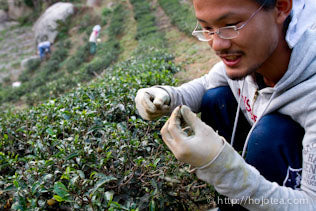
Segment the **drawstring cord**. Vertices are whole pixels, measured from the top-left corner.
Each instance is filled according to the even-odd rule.
[[[243,159],[245,156],[246,151],[249,139],[252,132],[259,121],[260,119],[264,114],[271,102],[274,97],[275,93],[275,91],[270,98],[265,108],[260,116],[251,128],[247,136],[243,149],[242,154]],[[239,97],[238,105],[235,118],[233,130],[231,140],[231,146],[233,146],[235,137],[235,133],[236,133],[237,126],[240,110],[241,103],[243,90],[244,89],[245,79],[246,78],[244,78],[241,91]]]
[[[240,111],[240,107],[242,98],[242,95],[244,87],[245,82],[245,78],[244,78],[241,91],[239,97],[239,98],[236,114],[234,124],[233,130],[231,138],[231,145],[232,147],[234,142],[236,130],[239,116]]]
[[[265,107],[265,108],[260,116],[251,128],[248,134],[245,142],[244,145],[242,153],[242,157],[245,158],[245,155],[249,139],[252,132],[256,126],[260,119],[265,113],[273,98],[274,98],[275,92],[274,92],[270,98],[266,106]]]

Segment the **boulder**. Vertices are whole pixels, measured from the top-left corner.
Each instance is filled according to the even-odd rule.
[[[87,1],[86,5],[90,7],[93,7],[100,6],[101,2],[100,0],[87,0]]]
[[[58,2],[49,7],[39,18],[35,23],[33,27],[33,29],[35,36],[35,38],[36,46],[39,42],[48,40],[53,44],[55,40],[58,33],[58,21],[60,21],[65,22],[68,17],[74,14],[75,10],[73,4],[70,3]]]
[[[8,21],[8,15],[4,10],[0,10],[0,24],[5,22]]]
[[[24,2],[19,0],[8,0],[8,14],[10,18],[14,20],[18,20],[20,18],[25,17],[31,14],[32,12],[31,8],[27,7]]]

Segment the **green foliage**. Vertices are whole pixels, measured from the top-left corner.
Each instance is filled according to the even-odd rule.
[[[156,85],[176,85],[177,82],[172,75],[180,69],[172,62],[173,56],[161,49],[165,42],[164,36],[156,30],[147,31],[146,34],[138,36],[139,44],[133,57],[126,61],[113,65],[121,51],[119,41],[122,31],[124,18],[118,17],[124,15],[124,6],[118,5],[111,13],[107,30],[108,40],[98,45],[97,54],[92,58],[88,58],[88,44],[78,47],[76,53],[67,59],[69,43],[60,42],[50,60],[38,66],[34,64],[29,66],[37,67],[27,82],[23,84],[21,89],[11,89],[4,96],[0,88],[0,101],[4,102],[2,98],[21,96],[31,104],[36,104],[39,100],[52,99],[22,112],[7,110],[0,113],[0,209],[23,210],[163,210],[198,210],[202,205],[204,209],[215,193],[212,188],[197,180],[193,174],[188,173],[188,167],[178,162],[164,144],[159,133],[165,119],[149,122],[141,119],[135,108],[134,99],[137,92],[140,88]],[[155,19],[150,18],[151,10],[147,1],[141,0],[132,0],[138,30],[142,31],[156,26]],[[60,96],[60,94],[87,81],[102,72],[107,67],[101,79],[87,85],[81,85],[70,93]],[[12,207],[5,207],[8,203]]]
[[[18,80],[22,82],[26,82],[26,81],[30,80],[35,71],[37,71],[40,66],[41,62],[40,59],[31,59],[33,60],[29,60],[26,65],[26,69],[21,73]]]
[[[84,33],[82,32],[91,33],[92,29],[94,25],[100,24],[100,23],[102,19],[98,16],[92,13],[88,13],[86,8],[81,8],[77,13],[79,16],[82,13],[86,13],[81,19],[80,17],[77,21],[79,22],[77,23],[79,30],[78,28],[79,33]],[[102,23],[101,25],[103,25]]]
[[[67,59],[64,64],[66,68],[67,72],[71,74],[73,72],[82,64],[86,62],[88,62],[89,56],[89,44],[88,42],[84,42],[86,43],[82,46],[79,46],[77,49],[75,54]]]
[[[4,202],[13,197],[12,209],[28,210],[37,208],[48,209],[47,200],[52,198],[57,202],[53,208],[85,209],[92,208],[98,210],[114,208],[119,209],[143,209],[147,207],[164,208],[169,207],[188,208],[197,197],[206,197],[199,195],[193,195],[202,192],[206,192],[207,188],[188,191],[193,184],[199,184],[191,175],[184,170],[186,167],[179,164],[165,148],[159,136],[159,131],[164,121],[160,121],[149,123],[141,119],[136,112],[133,100],[139,88],[151,86],[157,84],[165,84],[176,85],[172,74],[179,70],[170,60],[171,56],[160,51],[154,51],[149,55],[144,55],[113,66],[107,73],[102,80],[87,87],[80,87],[74,92],[23,112],[15,114],[8,112],[0,116],[1,123],[0,140],[0,167],[1,177],[0,188],[4,191],[0,196],[0,207],[4,207]]]
[[[109,8],[105,7],[102,11],[102,16],[106,17],[110,15],[112,12],[113,11]]]
[[[8,11],[8,1],[6,0],[0,0],[0,9],[6,11]]]
[[[25,5],[29,7],[34,7],[34,4],[33,0],[24,0]]]
[[[111,15],[113,11],[109,8],[105,8],[102,10],[102,14],[101,21],[102,25],[106,25],[108,23],[110,15]]]
[[[151,51],[152,47],[160,48],[164,48],[165,46],[165,41],[164,34],[158,31],[157,25],[155,19],[153,12],[148,1],[133,0],[129,1],[132,3],[134,12],[134,17],[137,21],[137,32],[136,37],[139,41],[139,46],[136,52],[136,54],[143,53],[147,51]]]
[[[84,72],[91,76],[96,75],[100,73],[106,68],[110,66],[118,57],[121,51],[120,49],[119,42],[115,40],[109,40],[109,41],[99,45],[97,55],[100,55],[97,57],[89,63],[84,66]]]
[[[124,22],[126,10],[125,6],[122,4],[120,4],[116,6],[113,11],[112,16],[111,22],[108,28],[108,31],[109,39],[112,39],[119,35],[123,32],[123,28],[122,26]],[[105,13],[105,14],[109,14],[107,13]],[[103,12],[104,14],[104,10]]]
[[[192,9],[189,5],[181,3],[180,2],[179,0],[158,0],[159,3],[166,13],[170,18],[173,24],[177,26],[177,28],[185,33],[190,37],[193,30],[196,23],[196,19],[194,15],[194,13]]]
[[[150,7],[150,4],[146,1],[132,0],[129,2],[131,2],[134,8],[134,17],[137,22],[137,30],[136,39],[142,39],[146,36],[157,32],[158,30],[157,26],[155,24],[155,17]]]
[[[71,21],[71,17],[66,18],[68,19],[61,21],[63,20],[57,20],[57,29],[58,33],[57,36],[57,40],[63,40],[67,39],[69,35],[68,34],[69,26]]]

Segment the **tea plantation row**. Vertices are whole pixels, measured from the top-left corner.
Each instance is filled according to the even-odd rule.
[[[148,122],[141,119],[135,108],[134,99],[138,89],[158,84],[173,85],[178,84],[172,75],[180,69],[173,62],[173,56],[158,47],[165,46],[165,36],[156,29],[156,23],[149,2],[142,0],[131,0],[138,29],[137,37],[139,45],[135,52],[133,57],[128,60],[109,67],[101,79],[90,84],[81,86],[72,92],[22,112],[14,113],[9,110],[0,115],[0,209],[25,210],[156,210],[192,210],[203,209],[211,207],[210,202],[214,196],[214,190],[206,184],[197,180],[194,175],[188,173],[188,166],[182,164],[177,161],[161,140],[159,131],[165,122],[165,118],[152,122]]]
[[[41,64],[37,61],[29,63],[26,71],[20,76],[19,80],[23,82],[21,86],[17,88],[7,87],[0,88],[0,104],[4,103],[21,101],[30,105],[34,105],[41,101],[59,96],[77,86],[78,83],[82,83],[90,81],[93,78],[116,61],[121,52],[121,48],[117,37],[121,35],[124,27],[124,16],[126,9],[124,4],[117,4],[113,9],[113,11],[103,14],[103,21],[108,19],[109,24],[104,31],[108,35],[108,39],[98,45],[98,53],[93,58],[89,53],[89,49],[88,36],[90,33],[93,25],[86,28],[84,38],[84,45],[77,47],[76,51],[73,55],[69,56],[69,50],[72,44],[67,33],[70,24],[73,28],[80,23],[72,23],[76,20],[70,20],[65,24],[59,25],[63,28],[65,35],[59,36],[65,39],[60,40],[55,44],[55,48],[50,59],[48,61]]]

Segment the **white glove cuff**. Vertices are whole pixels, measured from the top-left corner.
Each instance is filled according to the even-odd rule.
[[[222,145],[216,156],[211,160],[207,163],[199,167],[196,167],[190,166],[189,172],[192,173],[196,171],[196,170],[200,170],[206,168],[212,164],[217,158],[221,153],[226,145],[227,144],[228,144],[224,138],[222,137],[220,137],[222,142]]]

